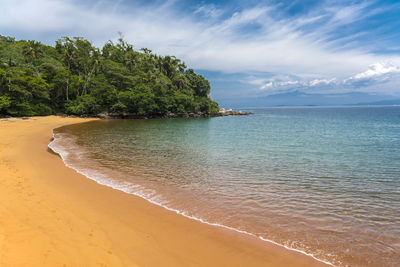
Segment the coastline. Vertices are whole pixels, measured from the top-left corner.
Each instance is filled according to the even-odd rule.
[[[1,120],[0,137],[0,209],[0,266],[26,265],[33,266],[92,266],[96,265],[105,266],[322,266],[326,265],[308,256],[259,239],[230,230],[201,223],[184,217],[152,204],[145,200],[99,184],[66,167],[61,159],[47,150],[47,146],[52,136],[52,130],[65,125],[93,120],[78,118],[36,117],[27,120]]]

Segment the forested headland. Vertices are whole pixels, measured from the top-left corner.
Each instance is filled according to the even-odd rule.
[[[216,114],[219,110],[218,104],[210,99],[210,83],[202,76],[197,74],[174,56],[161,56],[154,54],[151,50],[144,48],[139,51],[121,38],[116,43],[109,41],[101,49],[94,47],[90,41],[79,37],[71,38],[65,37],[57,40],[55,46],[49,46],[36,41],[26,41],[0,35],[0,116],[29,116],[59,114],[84,115],[96,115],[102,113],[118,115],[128,114],[136,116],[164,116],[170,114]]]

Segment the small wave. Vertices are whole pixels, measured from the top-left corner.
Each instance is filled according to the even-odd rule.
[[[60,156],[66,166],[74,170],[78,173],[100,184],[144,199],[151,203],[190,219],[212,226],[220,227],[226,229],[257,238],[263,241],[268,242],[286,249],[300,253],[313,258],[313,259],[331,266],[335,266],[334,264],[326,260],[320,259],[313,254],[285,245],[255,234],[242,230],[236,228],[213,222],[210,222],[200,217],[190,215],[183,211],[172,208],[157,200],[157,195],[155,191],[146,189],[139,185],[133,184],[129,182],[120,182],[114,181],[102,173],[93,171],[85,171],[78,168],[69,163],[68,162],[67,158],[70,154],[68,151],[56,145],[57,137],[53,130],[53,140],[48,144],[48,148]]]

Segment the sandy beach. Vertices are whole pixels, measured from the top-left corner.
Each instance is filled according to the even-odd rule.
[[[204,224],[184,217],[152,204],[145,200],[98,184],[65,166],[60,157],[50,151],[47,146],[52,137],[52,129],[65,125],[84,122],[92,119],[66,118],[51,116],[26,119],[4,119],[0,121],[0,266],[319,266],[325,265],[310,257],[252,237],[229,230]]]

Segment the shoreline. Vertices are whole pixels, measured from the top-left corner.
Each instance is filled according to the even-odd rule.
[[[254,113],[248,112],[228,110],[227,111],[223,109],[217,113],[204,113],[200,112],[196,113],[170,113],[163,115],[141,115],[126,113],[110,113],[88,114],[79,116],[77,115],[60,114],[54,115],[48,115],[50,116],[54,116],[62,118],[66,118],[97,119],[162,119],[185,118],[210,118],[230,116],[245,116],[254,115]],[[26,120],[30,118],[47,117],[49,116],[35,116],[31,117],[23,116],[18,117],[6,116],[2,116],[0,113],[0,120],[20,120],[18,119]]]
[[[249,236],[220,227],[211,226],[177,214],[153,204],[142,198],[113,189],[107,186],[102,186],[71,169],[66,167],[60,157],[47,151],[53,129],[66,125],[93,120],[78,118],[36,117],[27,120],[0,121],[3,126],[0,131],[0,183],[4,185],[0,190],[1,209],[0,216],[0,266],[23,265],[28,262],[30,266],[78,265],[135,266],[302,266],[327,266],[313,258],[273,243],[263,241],[254,236]]]
[[[271,243],[280,247],[303,254],[307,256],[311,257],[317,261],[331,266],[335,266],[333,264],[327,261],[320,259],[316,257],[312,254],[298,249],[287,246],[266,238],[244,230],[242,230],[229,226],[215,222],[210,222],[200,217],[193,216],[189,215],[185,212],[171,207],[146,196],[146,194],[142,194],[138,192],[132,191],[118,185],[104,181],[104,179],[100,179],[94,175],[88,173],[68,163],[67,162],[63,155],[63,151],[57,151],[57,148],[52,145],[54,140],[56,139],[54,131],[59,128],[55,128],[53,131],[53,136],[48,146],[49,151],[60,157],[63,162],[64,162],[65,166],[72,169],[86,178],[91,180],[102,186],[105,186],[122,192],[130,195],[138,197],[147,201],[150,203],[189,219],[214,227],[224,228],[225,229],[249,236],[250,237],[259,239],[265,242]]]

